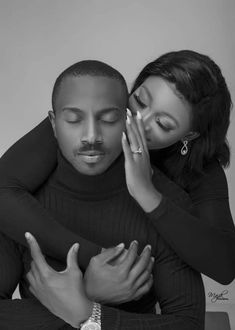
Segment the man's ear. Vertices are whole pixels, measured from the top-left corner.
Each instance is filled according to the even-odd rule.
[[[195,131],[191,131],[187,133],[182,139],[182,141],[188,140],[186,141],[191,141],[199,137],[200,135],[201,134]]]
[[[57,138],[56,134],[55,121],[55,115],[54,111],[50,110],[49,112],[48,110],[48,116],[52,126],[55,138]]]

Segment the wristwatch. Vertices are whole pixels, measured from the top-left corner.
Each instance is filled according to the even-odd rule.
[[[80,330],[101,330],[101,307],[99,303],[94,302],[93,307],[92,314],[89,319],[80,325]]]

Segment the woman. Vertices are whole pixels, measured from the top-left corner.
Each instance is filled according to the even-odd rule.
[[[127,123],[127,131],[130,147],[124,134],[122,141],[125,158],[126,178],[129,191],[149,217],[161,235],[183,260],[200,272],[223,284],[229,284],[235,277],[235,230],[229,207],[227,183],[222,167],[229,164],[229,150],[226,139],[231,107],[231,97],[219,67],[207,56],[188,50],[167,53],[145,67],[137,77],[130,95],[129,106],[133,115],[129,112]],[[86,263],[87,255],[91,256],[100,252],[100,247],[79,237],[53,220],[49,215],[31,195],[47,178],[56,165],[56,146],[49,120],[47,119],[16,143],[2,158],[0,162],[1,189],[0,202],[2,206],[0,212],[0,222],[5,234],[25,245],[23,232],[30,231],[37,237],[45,253],[52,255],[60,259],[65,257],[70,246],[78,241],[86,253],[86,258],[78,261],[83,267]],[[149,162],[148,147],[150,151],[151,162],[187,193],[192,201],[194,208],[187,211],[178,207],[153,187],[151,179],[152,173]],[[43,229],[47,224],[47,232]]]

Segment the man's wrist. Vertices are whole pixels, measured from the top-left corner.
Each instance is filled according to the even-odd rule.
[[[74,328],[79,329],[80,329],[80,325],[82,324],[89,319],[92,315],[94,303],[95,302],[91,302],[93,301],[87,299],[87,300],[84,301],[82,305],[82,312],[81,310],[77,311],[76,315],[74,316],[74,320],[73,324],[71,324]]]
[[[79,329],[84,330],[101,330],[101,305],[98,303],[94,302],[93,305],[92,313],[91,315],[85,322],[81,323]]]

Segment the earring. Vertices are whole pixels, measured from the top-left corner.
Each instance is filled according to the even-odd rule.
[[[188,152],[188,146],[187,148],[188,142],[187,140],[186,140],[181,142],[183,142],[183,147],[181,149],[181,155],[185,156]]]

